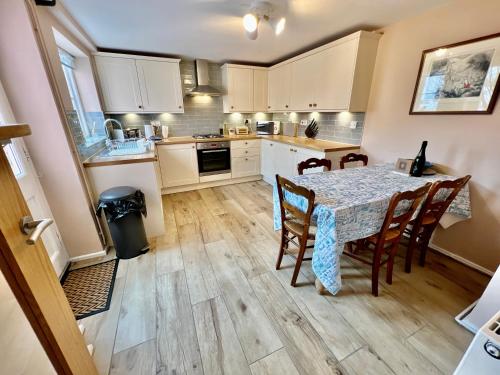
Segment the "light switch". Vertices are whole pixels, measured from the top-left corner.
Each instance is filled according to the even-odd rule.
[[[349,128],[350,127],[352,129],[356,129],[356,128],[358,124],[358,122],[356,121],[351,121],[350,124]]]

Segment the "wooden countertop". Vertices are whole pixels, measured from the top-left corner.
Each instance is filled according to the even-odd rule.
[[[222,141],[244,140],[253,139],[265,139],[296,146],[324,152],[355,150],[359,149],[360,146],[349,144],[332,141],[324,140],[309,139],[305,137],[295,137],[280,135],[263,135],[249,134],[251,135],[237,136],[229,136],[211,139],[194,139],[190,136],[180,137],[173,137],[156,142],[156,145],[167,145],[191,143]]]
[[[151,162],[157,161],[157,157],[154,150],[143,154],[130,155],[116,156],[106,156],[101,153],[92,156],[83,162],[83,166],[87,168],[92,167],[106,166],[128,164],[138,163]]]

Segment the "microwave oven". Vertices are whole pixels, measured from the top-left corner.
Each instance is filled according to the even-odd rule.
[[[280,122],[278,121],[257,121],[256,124],[256,132],[257,134],[266,135],[278,135],[280,132]]]

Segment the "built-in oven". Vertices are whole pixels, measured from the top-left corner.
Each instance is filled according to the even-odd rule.
[[[198,168],[200,177],[218,174],[231,173],[230,159],[231,161],[230,152],[230,141],[219,141],[217,142],[203,142],[197,143]]]

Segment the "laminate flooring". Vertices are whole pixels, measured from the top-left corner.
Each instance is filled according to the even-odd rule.
[[[295,259],[285,256],[281,270],[274,269],[280,236],[272,229],[272,191],[270,185],[259,181],[163,196],[166,234],[151,240],[153,250],[139,257],[120,261],[110,309],[106,312],[83,319],[86,340],[95,346],[94,359],[101,374],[236,374],[451,374],[473,336],[454,321],[454,316],[479,296],[489,278],[446,258],[430,253],[428,265],[423,268],[415,264],[412,274],[403,273],[403,257],[397,259],[393,285],[387,285],[381,276],[380,297],[371,296],[370,269],[354,260],[342,258],[343,289],[335,296],[317,294],[310,262],[304,263],[295,289],[289,285]]]

